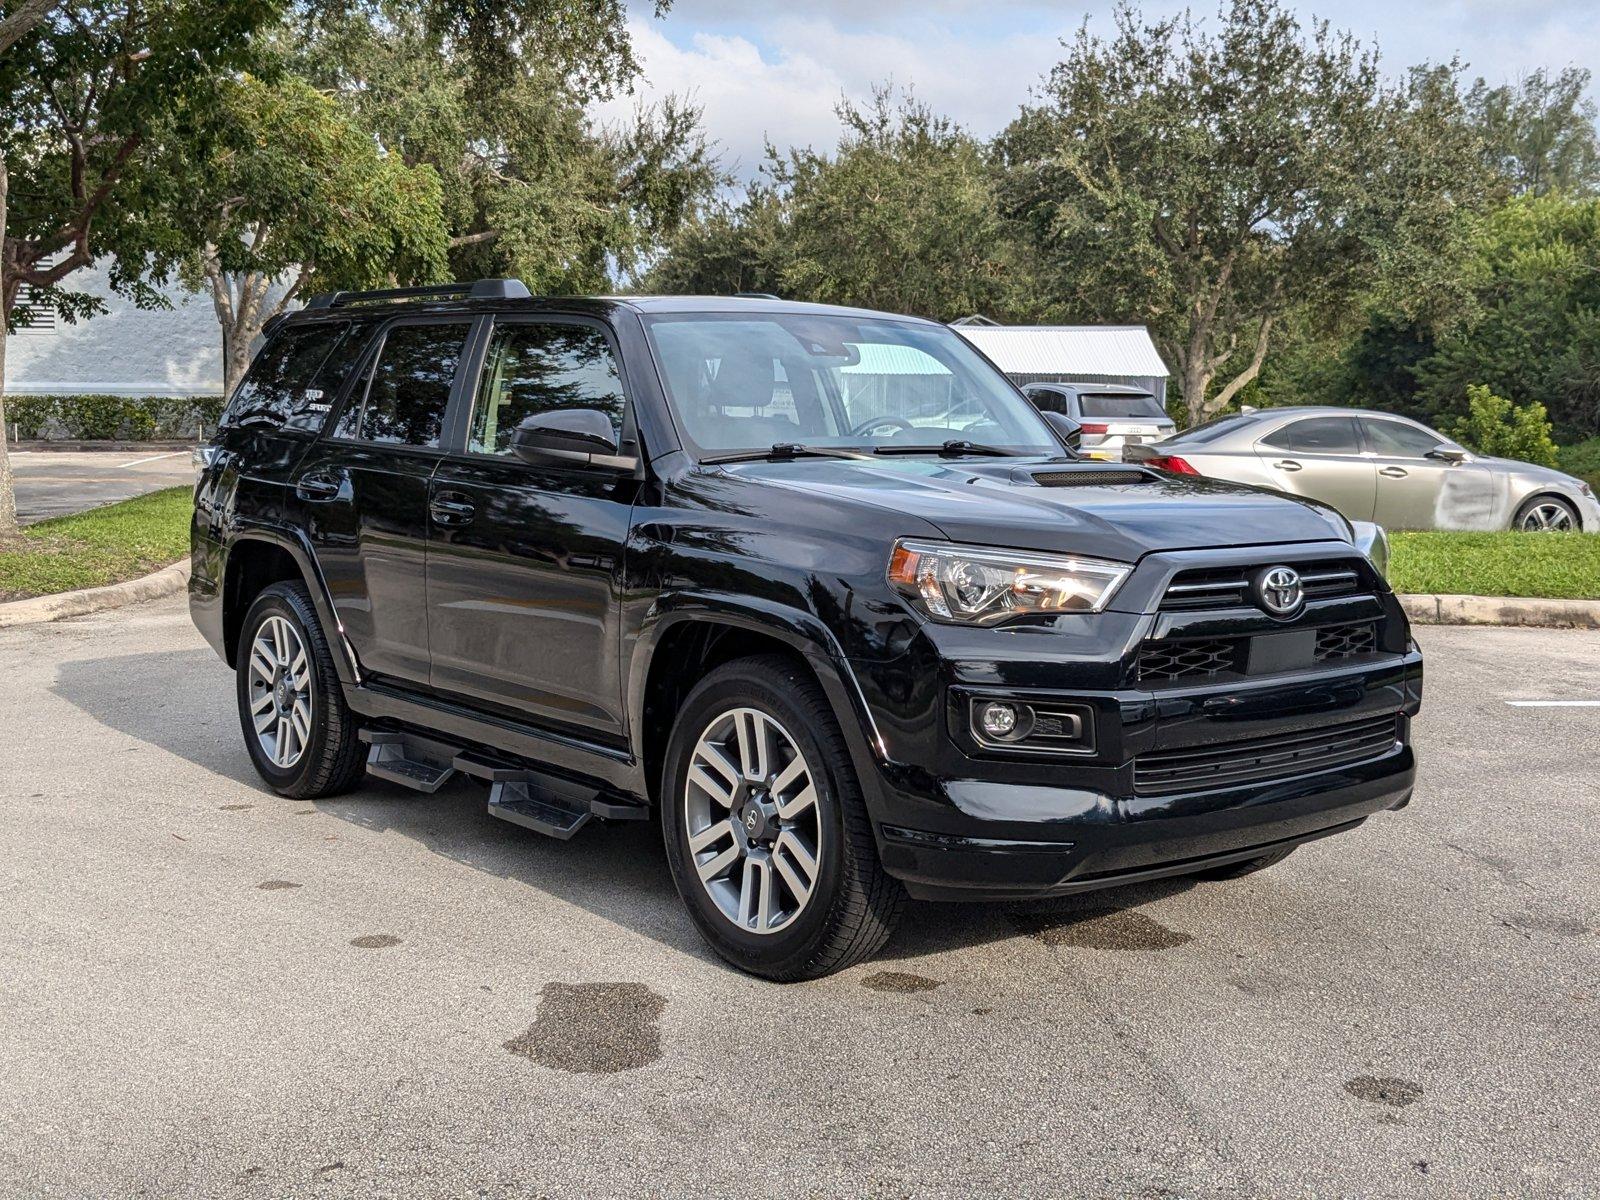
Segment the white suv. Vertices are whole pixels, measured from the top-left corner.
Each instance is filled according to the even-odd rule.
[[[1081,382],[1050,382],[1025,385],[1023,391],[1041,412],[1057,412],[1075,421],[1081,429],[1080,452],[1090,458],[1114,461],[1123,460],[1125,447],[1159,441],[1175,433],[1175,424],[1156,397],[1147,391],[1127,386]]]

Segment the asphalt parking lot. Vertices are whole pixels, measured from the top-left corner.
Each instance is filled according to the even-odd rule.
[[[202,644],[179,600],[0,635],[0,1195],[32,1196],[667,1195],[1591,1196],[1600,1191],[1600,707],[1510,707],[1508,699],[1600,699],[1600,634],[1425,628],[1429,696],[1416,732],[1424,774],[1413,806],[1304,849],[1271,871],[1227,884],[1170,883],[1025,907],[915,907],[881,959],[816,984],[778,987],[730,972],[703,948],[674,895],[653,827],[605,827],[558,844],[487,817],[481,790],[465,785],[425,798],[379,783],[335,802],[291,803],[261,790],[241,748],[229,673]]]
[[[195,478],[189,451],[152,448],[141,450],[64,451],[60,450],[12,450],[10,456],[15,478],[15,491],[19,521],[26,524],[95,507],[169,487],[192,484]]]

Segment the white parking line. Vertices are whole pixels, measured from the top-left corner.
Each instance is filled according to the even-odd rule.
[[[1600,700],[1509,700],[1505,702],[1508,706],[1521,707],[1600,707]]]
[[[187,450],[165,453],[120,464],[114,469],[124,469],[168,458],[191,453]]]

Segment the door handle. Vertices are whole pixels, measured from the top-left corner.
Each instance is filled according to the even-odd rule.
[[[457,527],[466,525],[474,519],[477,507],[467,498],[457,493],[442,493],[433,498],[430,503],[430,515],[435,523],[444,527]]]
[[[333,500],[338,498],[344,490],[349,478],[344,471],[314,471],[302,476],[296,481],[295,490],[297,497],[303,500],[315,502]]]
[[[1272,464],[1275,468],[1287,471],[1298,471],[1302,469],[1301,464],[1295,461],[1286,459]]]
[[[1403,468],[1391,465],[1380,469],[1378,474],[1393,478],[1402,478],[1407,477],[1409,473]]]

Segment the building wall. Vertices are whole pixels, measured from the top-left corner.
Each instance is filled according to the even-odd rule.
[[[9,337],[6,348],[5,387],[10,394],[219,395],[222,391],[221,332],[209,297],[172,288],[164,292],[173,307],[168,310],[141,310],[112,292],[103,264],[71,274],[62,286],[102,297],[108,309],[104,314],[73,325],[57,320],[54,328],[20,330]]]

